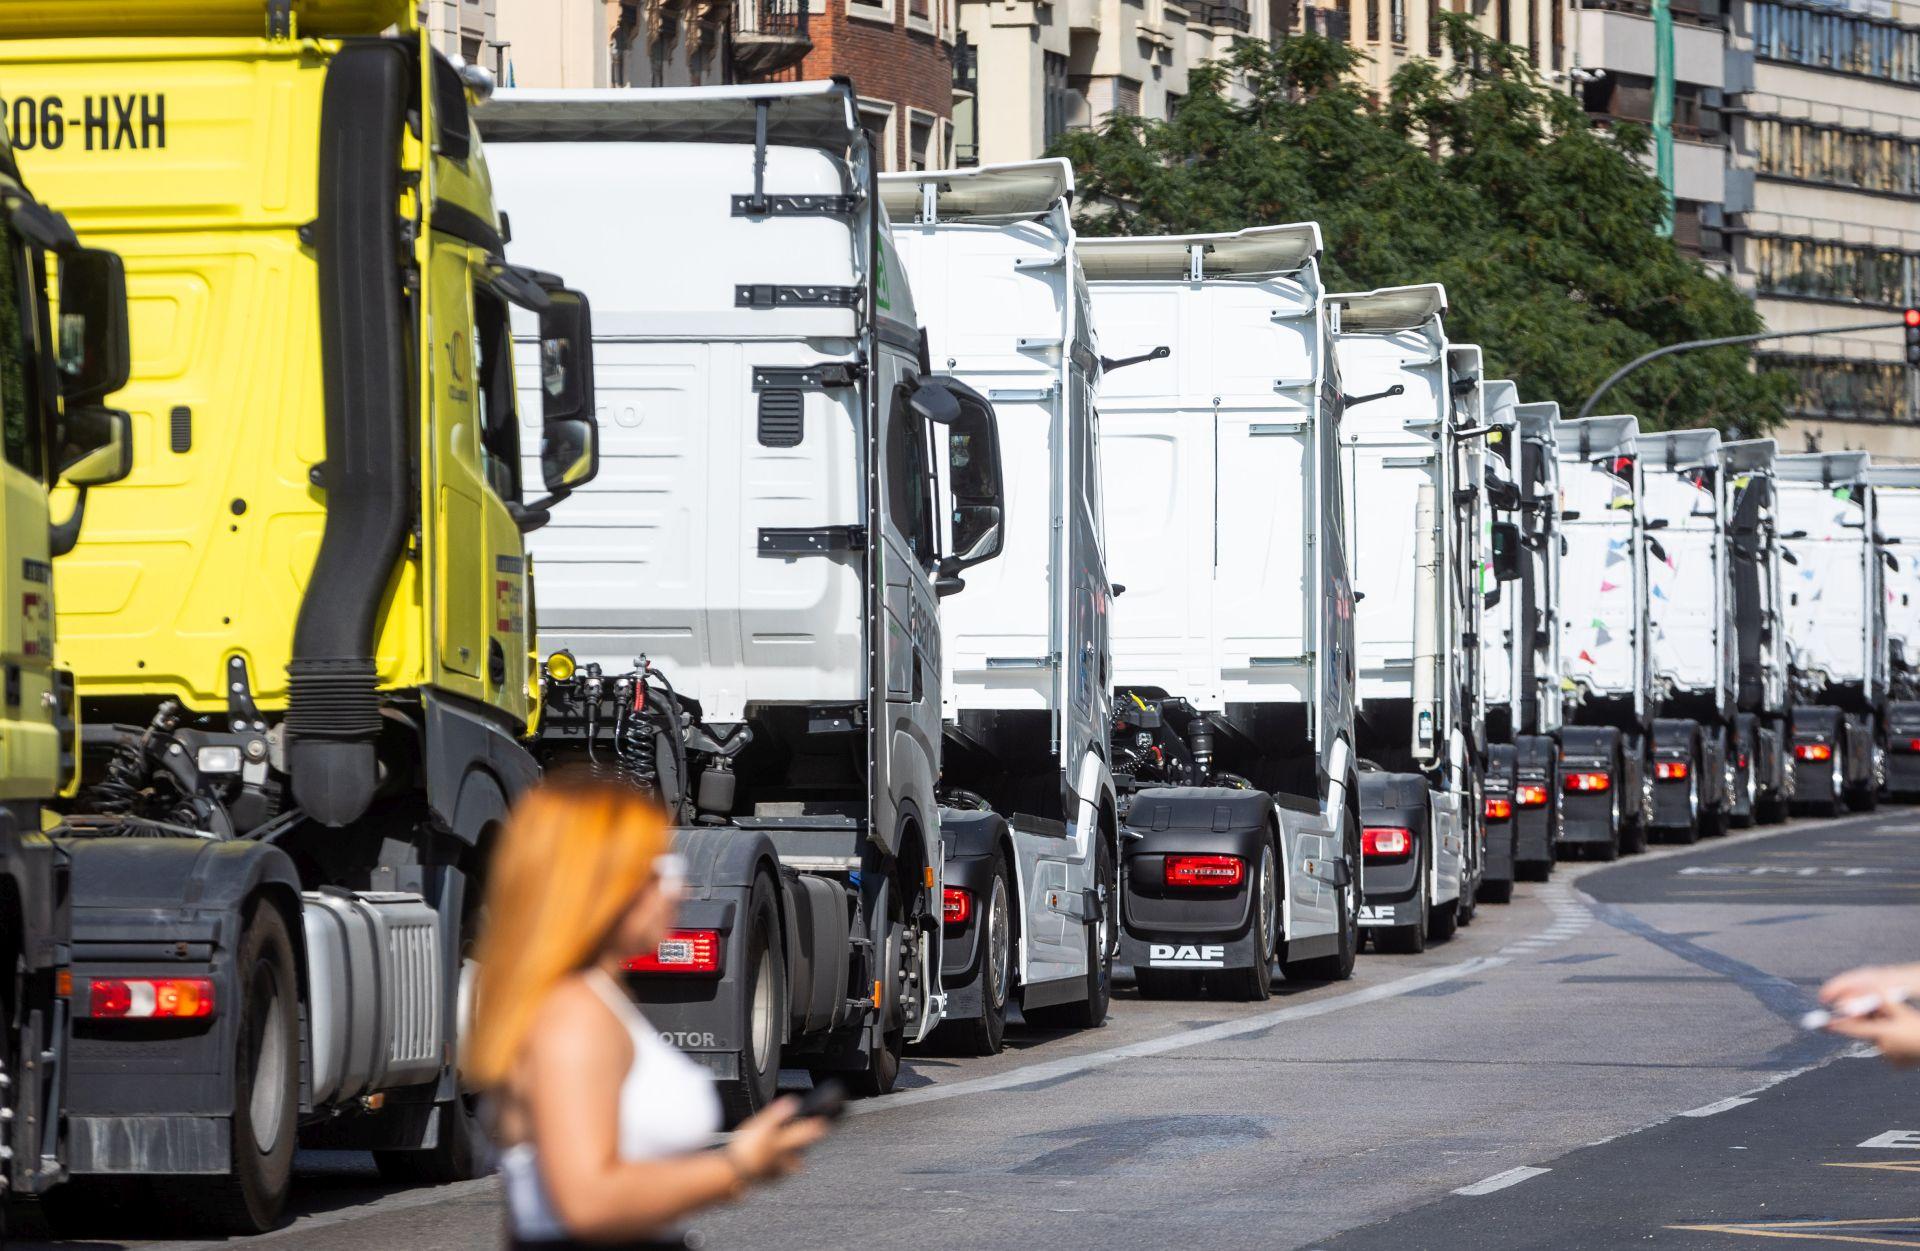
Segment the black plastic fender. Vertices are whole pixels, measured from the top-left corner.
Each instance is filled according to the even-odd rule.
[[[1517,855],[1517,807],[1511,807],[1509,817],[1502,819],[1487,815],[1484,820],[1485,853],[1483,883],[1509,883],[1514,880]],[[1514,804],[1518,769],[1518,748],[1511,744],[1497,743],[1489,746],[1481,791],[1486,801],[1505,800],[1510,806]]]
[[[1906,797],[1920,796],[1920,701],[1893,701],[1887,708],[1886,776],[1888,794]]]
[[[442,825],[468,846],[476,846],[488,825],[503,820],[512,802],[540,777],[539,765],[525,747],[492,717],[447,697],[425,691],[425,765],[428,805]]]
[[[1695,815],[1689,807],[1689,795],[1697,793],[1703,811],[1708,802],[1705,754],[1695,749],[1703,730],[1699,723],[1689,719],[1661,718],[1652,722],[1652,758],[1655,763],[1686,763],[1689,776],[1685,779],[1661,780],[1656,776],[1653,826],[1660,829],[1683,830],[1695,825]]]
[[[977,904],[968,920],[958,925],[943,925],[941,976],[943,988],[949,992],[946,1019],[977,1018],[982,1008],[978,994],[959,993],[971,989],[979,974],[983,912],[981,905],[990,889],[994,853],[1006,847],[1011,838],[1006,821],[991,811],[941,809],[940,828],[945,850],[944,885],[969,892]],[[1011,875],[1015,869],[1009,858],[1008,870]]]
[[[1736,824],[1750,824],[1755,815],[1755,805],[1749,794],[1750,785],[1755,797],[1766,790],[1766,774],[1763,763],[1758,717],[1750,713],[1738,713],[1734,718],[1731,730],[1729,749],[1734,767],[1734,788],[1728,799],[1726,811]]]
[[[1553,738],[1541,735],[1527,735],[1516,738],[1515,866],[1551,865],[1554,860],[1555,820],[1558,809],[1559,789],[1556,773],[1559,749]],[[1517,797],[1518,786],[1523,783],[1543,787],[1546,803],[1535,806],[1521,806]]]
[[[194,1173],[226,1170],[227,1120],[232,1114],[233,1081],[231,1067],[240,998],[232,967],[250,900],[268,897],[284,909],[305,984],[298,874],[290,858],[276,846],[254,841],[171,838],[66,837],[58,840],[71,859],[73,890],[75,1024],[70,1048],[67,1096],[72,1172],[80,1174],[105,1172]],[[163,1023],[94,1022],[83,1016],[94,977],[206,977],[213,981],[216,1011],[211,1018]]]
[[[1633,807],[1638,804],[1637,773],[1631,776],[1625,766],[1626,745],[1620,730],[1609,726],[1567,726],[1561,730],[1562,757],[1556,782],[1562,818],[1558,841],[1565,843],[1609,843],[1615,791],[1621,791],[1622,824],[1633,820]],[[1612,774],[1609,792],[1579,793],[1567,791],[1564,779],[1569,772],[1605,770]]]
[[[1272,797],[1264,791],[1193,787],[1148,789],[1135,793],[1121,832],[1121,963],[1141,967],[1230,969],[1254,967],[1257,943],[1250,937],[1257,873],[1262,851],[1273,844],[1276,817]],[[1165,858],[1170,854],[1228,855],[1240,858],[1247,866],[1241,882],[1233,888],[1169,888],[1165,882]],[[1285,875],[1276,859],[1276,889],[1285,892]]]
[[[1363,868],[1362,923],[1371,926],[1417,925],[1419,918],[1412,910],[1404,917],[1399,914],[1418,899],[1421,874],[1427,872],[1431,859],[1431,790],[1422,775],[1372,772],[1360,774],[1358,790],[1362,827],[1397,827],[1409,830],[1412,845],[1408,856],[1397,860],[1368,859]]]
[[[1847,719],[1843,710],[1835,706],[1797,705],[1790,710],[1790,740],[1796,781],[1795,800],[1802,804],[1821,804],[1844,785],[1848,747]],[[1803,760],[1798,755],[1799,747],[1824,743],[1833,754],[1829,760]]]

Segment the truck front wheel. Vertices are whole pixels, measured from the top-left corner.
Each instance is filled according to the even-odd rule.
[[[739,1056],[739,1079],[720,1084],[719,1091],[728,1125],[736,1125],[767,1105],[776,1095],[782,1050],[782,1024],[786,1018],[786,970],[772,888],[765,875],[758,875],[750,897],[745,992],[740,998],[736,1035],[743,1042]]]
[[[234,1109],[230,1124],[231,1172],[221,1178],[183,1178],[174,1184],[185,1207],[203,1225],[234,1234],[259,1234],[274,1228],[282,1215],[290,1187],[298,1102],[299,1052],[296,973],[292,945],[284,918],[272,904],[257,904],[243,934],[235,964],[235,985],[240,989],[239,1024],[233,1061]]]

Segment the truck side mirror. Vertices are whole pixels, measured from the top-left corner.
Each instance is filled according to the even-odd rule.
[[[1781,558],[1784,563],[1797,566],[1799,562],[1797,558],[1790,550],[1783,547],[1779,550]]]
[[[939,572],[945,578],[1000,555],[1003,543],[1004,498],[996,416],[990,403],[976,391],[951,379],[942,379],[957,413],[946,426],[947,476],[951,498],[951,553],[941,561]]]
[[[599,467],[599,442],[595,408],[591,317],[587,296],[570,288],[547,291],[548,305],[540,313],[539,346],[543,410],[542,473],[546,490],[561,496],[593,480]]]
[[[1496,582],[1506,582],[1518,579],[1522,573],[1523,549],[1522,537],[1517,524],[1509,522],[1498,522],[1491,527],[1491,546],[1492,564]],[[1498,600],[1488,600],[1492,603]]]
[[[117,253],[99,249],[76,249],[59,255],[59,324],[57,328],[59,383],[62,396],[69,404],[90,405],[125,387],[130,375],[130,341],[126,281],[123,261]]]
[[[1657,539],[1650,536],[1646,540],[1649,551],[1658,559],[1662,561],[1667,561],[1667,552]]]
[[[1879,554],[1889,570],[1893,572],[1897,572],[1901,569],[1897,558],[1890,552],[1881,550]]]
[[[58,454],[60,463],[59,478],[71,487],[83,488],[106,485],[125,479],[132,470],[133,444],[131,416],[125,411],[97,406],[81,406],[68,411]]]

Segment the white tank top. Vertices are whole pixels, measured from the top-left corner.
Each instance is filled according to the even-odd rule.
[[[710,1074],[658,1036],[626,993],[603,971],[595,968],[586,979],[630,1035],[634,1059],[619,1089],[617,1143],[619,1160],[635,1162],[685,1154],[706,1146],[721,1126],[721,1110]],[[529,1140],[507,1148],[500,1161],[511,1228],[519,1238],[529,1240],[563,1240],[569,1237],[549,1200],[534,1143]]]

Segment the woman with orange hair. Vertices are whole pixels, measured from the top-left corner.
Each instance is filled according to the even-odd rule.
[[[793,1172],[804,1150],[826,1132],[820,1119],[795,1117],[797,1101],[785,1097],[742,1124],[724,1150],[706,1150],[722,1119],[710,1077],[650,1028],[619,978],[624,958],[655,947],[672,923],[681,888],[679,858],[669,851],[664,815],[635,792],[608,783],[549,782],[527,794],[514,809],[494,858],[487,897],[488,923],[480,942],[476,1017],[465,1069],[469,1084],[492,1095],[497,1111],[512,1246],[530,1249],[578,1246],[677,1247],[677,1223],[697,1211],[739,1196],[748,1185]]]

